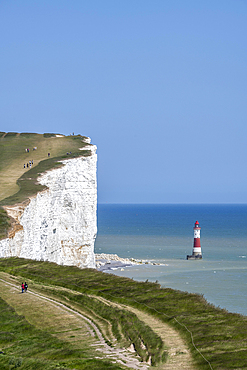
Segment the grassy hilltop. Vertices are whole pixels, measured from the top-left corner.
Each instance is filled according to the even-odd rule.
[[[87,138],[80,135],[70,136],[66,136],[53,134],[17,133],[8,133],[0,132],[0,206],[7,205],[11,205],[25,201],[27,197],[35,194],[44,188],[41,184],[38,185],[36,180],[40,173],[60,165],[59,160],[79,156],[88,156],[91,152],[87,150],[82,151],[78,149],[90,145],[83,141]],[[9,226],[9,220],[5,211],[0,207],[0,239],[6,237]],[[30,160],[33,161],[32,169],[24,167]],[[32,149],[36,147],[36,151]],[[25,151],[29,148],[29,152]],[[48,157],[48,152],[51,155]]]

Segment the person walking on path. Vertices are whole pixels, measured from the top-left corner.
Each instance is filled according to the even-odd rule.
[[[22,294],[24,292],[25,288],[23,282],[21,285],[22,289]]]
[[[24,287],[26,293],[27,291],[28,286],[26,282],[25,281]]]

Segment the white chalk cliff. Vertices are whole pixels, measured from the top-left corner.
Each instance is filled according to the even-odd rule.
[[[74,265],[81,268],[86,267],[95,268],[94,245],[97,229],[96,211],[97,209],[97,190],[96,173],[97,155],[95,146],[89,145],[86,149],[91,149],[92,155],[88,157],[79,157],[62,161],[63,165],[62,167],[50,170],[40,176],[38,181],[43,185],[47,185],[47,189],[39,193],[34,197],[30,198],[25,204],[5,207],[9,215],[15,219],[17,225],[16,230],[13,234],[9,233],[9,237],[0,241],[0,257],[6,257],[15,256],[39,260],[45,260],[66,265]]]

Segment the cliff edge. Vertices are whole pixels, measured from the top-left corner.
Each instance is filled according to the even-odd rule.
[[[42,185],[46,186],[46,189],[29,198],[24,202],[10,206],[3,206],[12,220],[12,228],[9,232],[7,238],[0,240],[0,258],[14,256],[39,260],[45,260],[62,265],[74,265],[81,268],[86,267],[95,268],[94,243],[97,231],[97,221],[96,217],[97,203],[97,193],[96,170],[97,159],[96,146],[92,145],[81,149],[91,151],[91,155],[86,157],[82,156],[61,160],[62,167],[52,169],[40,175],[37,181]]]

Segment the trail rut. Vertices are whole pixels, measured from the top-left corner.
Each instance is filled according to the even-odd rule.
[[[146,363],[140,362],[136,356],[127,349],[108,346],[98,327],[86,316],[72,308],[68,307],[62,303],[31,290],[26,294],[21,294],[19,286],[16,285],[16,281],[7,274],[0,272],[0,276],[4,278],[0,280],[1,291],[0,296],[19,313],[24,315],[30,311],[30,307],[37,309],[37,314],[43,315],[42,328],[48,325],[54,336],[79,346],[81,340],[86,340],[95,350],[99,351],[99,358],[105,357],[113,361],[132,369],[140,369],[147,370],[150,366]],[[174,370],[178,369],[191,370],[195,370],[190,352],[188,348],[177,331],[155,317],[133,307],[114,303],[101,297],[95,296],[91,296],[102,301],[107,304],[131,311],[137,315],[139,319],[148,325],[160,336],[166,347],[168,352],[168,359],[166,363],[160,364],[154,368],[158,370]],[[27,320],[33,325],[35,321],[35,315],[33,315],[31,320],[27,315]],[[58,322],[62,319],[62,324]],[[49,326],[54,324],[54,327]],[[52,318],[50,316],[52,311]],[[48,309],[49,315],[47,313]]]

